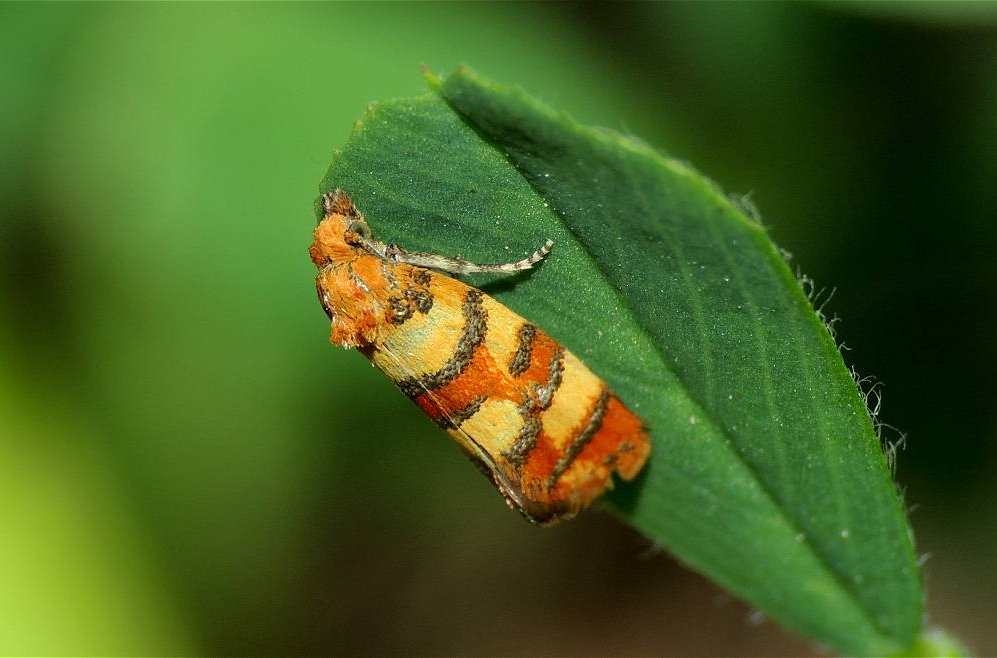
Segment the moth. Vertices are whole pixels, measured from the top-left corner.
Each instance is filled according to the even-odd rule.
[[[413,252],[375,240],[367,222],[346,193],[338,189],[321,196],[324,217],[315,230],[309,253],[318,270],[316,285],[319,300],[331,323],[331,343],[361,351],[435,422],[445,428],[474,463],[489,477],[510,506],[535,523],[548,524],[573,516],[611,487],[614,472],[627,481],[637,476],[652,448],[642,421],[571,352],[539,328],[483,292],[451,276],[477,272],[510,273],[532,268],[551,251],[550,240],[528,258],[513,263],[477,265],[461,259]]]

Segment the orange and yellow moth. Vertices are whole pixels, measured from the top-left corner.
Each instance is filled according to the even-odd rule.
[[[316,285],[320,303],[331,321],[331,343],[361,351],[435,422],[447,429],[466,454],[488,475],[510,506],[533,522],[545,524],[573,516],[612,486],[613,472],[628,480],[638,475],[650,452],[650,441],[641,421],[577,357],[544,332],[486,294],[444,273],[511,272],[532,268],[549,253],[551,241],[524,261],[482,266],[459,259],[412,252],[374,240],[367,222],[344,191],[336,190],[321,197],[324,217],[316,228],[309,253],[318,270]]]

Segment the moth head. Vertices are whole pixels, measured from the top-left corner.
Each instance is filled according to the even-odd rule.
[[[312,259],[316,266],[321,268],[332,263],[345,261],[354,258],[356,250],[372,235],[368,224],[344,191],[337,189],[322,195],[320,202],[324,215],[315,230],[312,244],[309,250]]]

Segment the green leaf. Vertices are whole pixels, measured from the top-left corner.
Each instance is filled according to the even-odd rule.
[[[509,279],[474,278],[473,282],[546,330],[586,361],[644,419],[652,432],[655,450],[644,473],[635,483],[618,486],[608,502],[623,519],[695,568],[789,627],[841,651],[856,654],[896,654],[911,648],[921,624],[921,586],[908,526],[869,413],[827,330],[761,225],[686,164],[667,158],[631,138],[579,125],[517,90],[493,85],[462,69],[442,81],[433,79],[427,96],[372,104],[329,170],[320,188],[342,187],[350,193],[380,239],[410,248],[489,262],[520,259],[550,237],[555,251],[537,270]]]

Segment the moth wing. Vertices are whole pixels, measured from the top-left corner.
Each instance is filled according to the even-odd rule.
[[[650,452],[650,440],[642,423],[578,357],[546,333],[494,299],[486,298],[485,307],[489,316],[488,357],[504,383],[495,389],[514,390],[517,414],[515,434],[507,433],[495,461],[508,480],[514,482],[521,512],[535,522],[548,523],[573,516],[613,486],[613,473],[630,480],[640,471]],[[488,424],[476,424],[476,416],[460,426],[473,435],[487,430]]]
[[[459,281],[412,266],[399,266],[400,299],[422,300],[422,308],[397,314],[391,330],[384,333],[371,358],[429,417],[448,430],[460,446],[492,480],[509,504],[534,522],[545,523],[572,516],[612,486],[613,471],[629,478],[637,473],[651,446],[640,422],[578,358],[538,328],[484,293]]]
[[[509,399],[508,420],[516,421],[515,406],[511,401],[519,397],[511,380],[506,382],[501,370],[490,367],[488,337],[505,318],[490,316],[484,307],[487,296],[461,281],[414,266],[400,265],[395,267],[396,299],[409,299],[419,304],[381,336],[371,356],[373,362],[436,423],[448,430],[463,450],[490,478],[512,505],[519,507],[520,496],[517,483],[498,462],[503,427],[499,419],[492,418],[492,426],[483,431],[469,432],[460,426],[485,406],[484,414],[494,416],[494,402]],[[501,307],[509,314],[522,321],[510,311]]]

